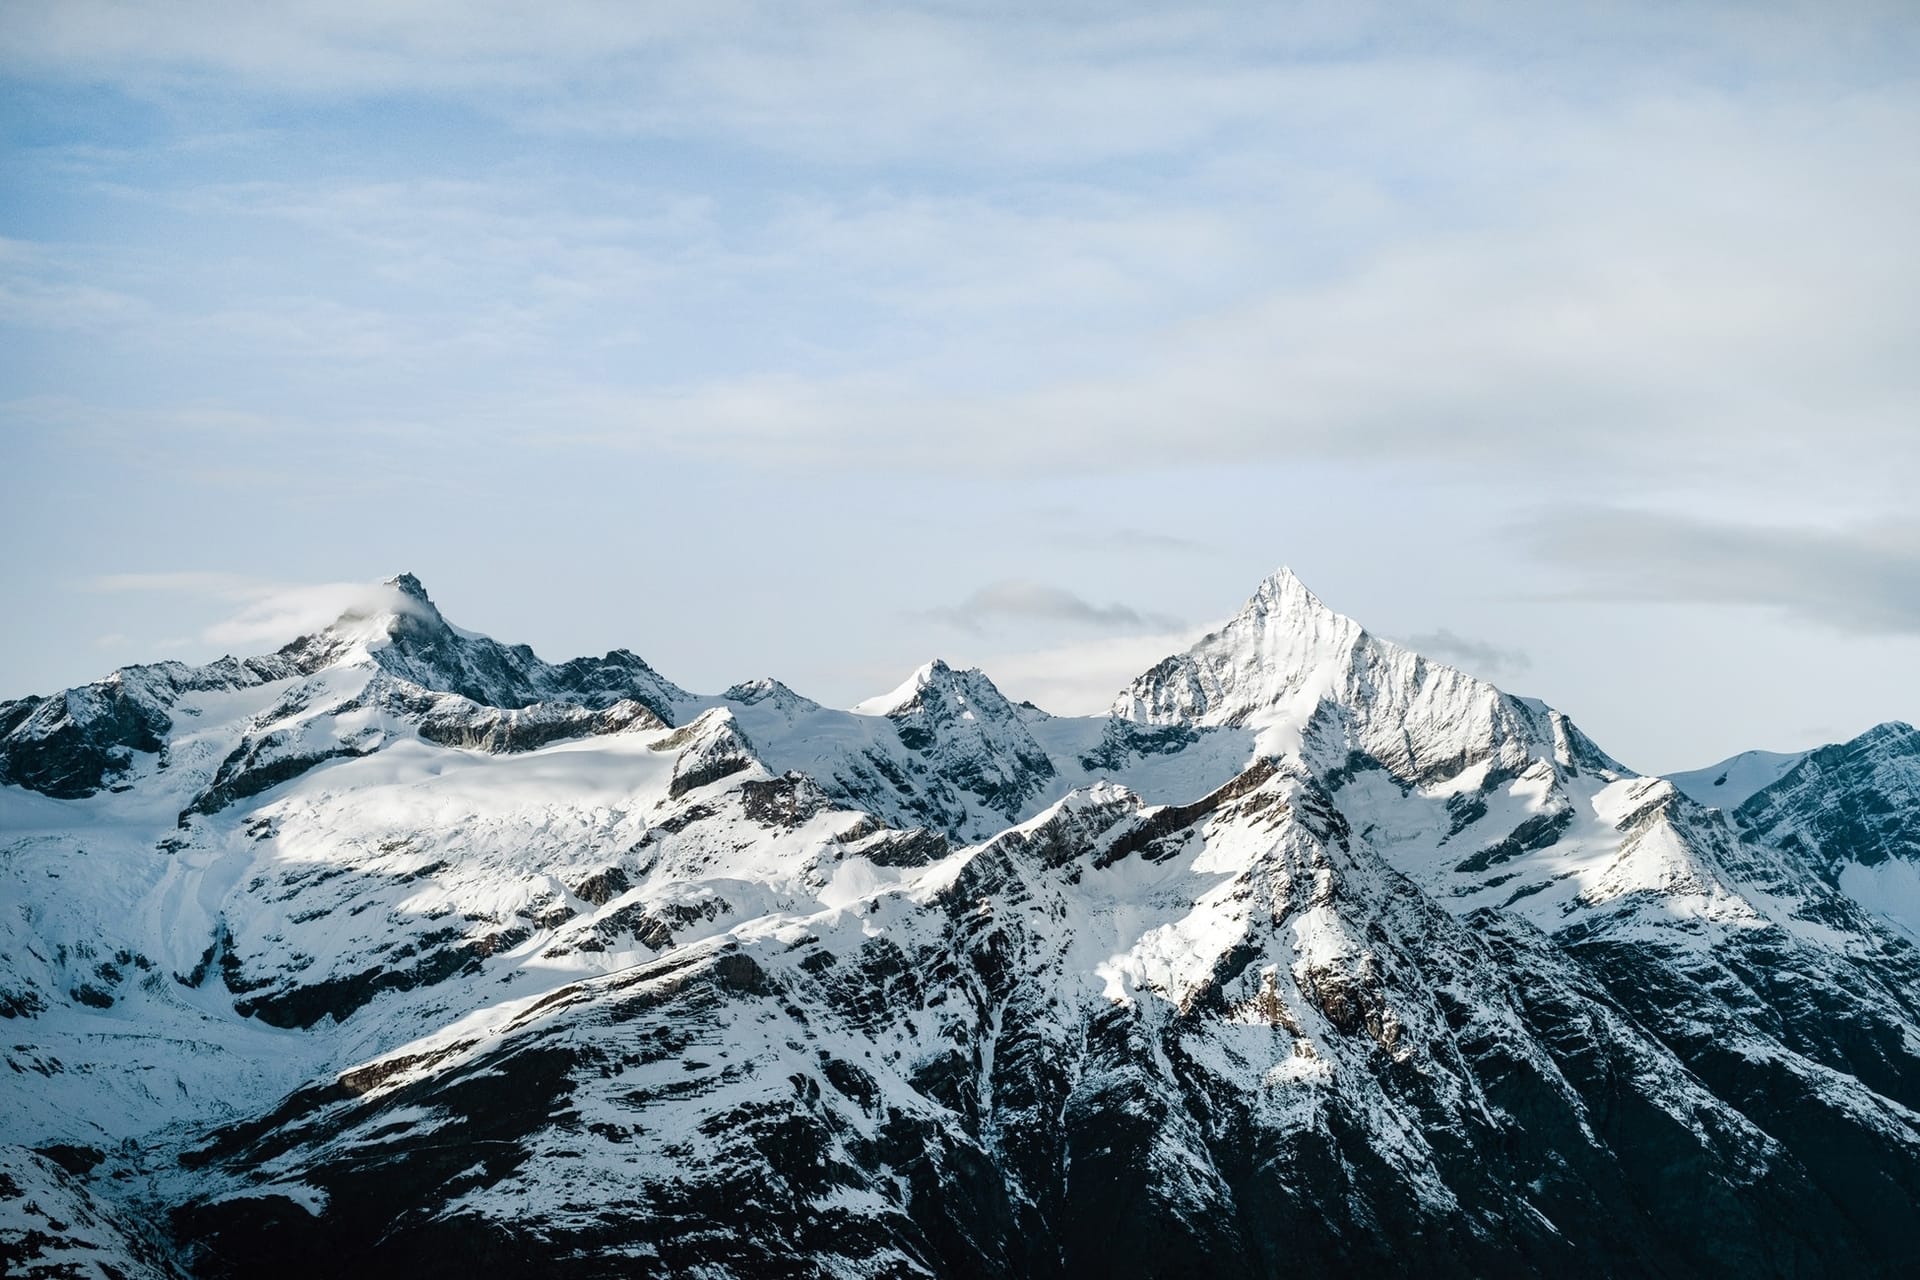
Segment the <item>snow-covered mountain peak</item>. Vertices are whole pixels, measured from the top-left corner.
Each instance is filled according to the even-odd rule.
[[[1237,615],[1182,654],[1170,657],[1135,681],[1113,704],[1113,715],[1150,723],[1241,724],[1260,719],[1320,687],[1351,663],[1352,652],[1368,635],[1356,621],[1331,610],[1288,569],[1283,568],[1262,582]]]
[[[1051,790],[1059,768],[1029,730],[1029,724],[1045,720],[1045,715],[1016,707],[979,668],[958,670],[937,658],[919,668],[895,689],[854,706],[853,716],[885,720],[881,734],[899,745],[897,750],[866,751],[867,763],[897,794],[919,789],[908,779],[921,776],[929,779],[915,807],[917,819],[952,833],[979,837],[1029,813],[1037,797]]]
[[[763,677],[758,679],[739,683],[727,689],[721,696],[727,701],[752,706],[766,704],[790,714],[820,710],[820,704],[796,692],[782,682],[772,677]]]
[[[1755,794],[1777,782],[1806,756],[1806,752],[1780,753],[1761,750],[1748,750],[1708,767],[1669,775],[1669,780],[1680,790],[1698,803],[1731,812]]]
[[[863,701],[851,709],[857,714],[892,717],[911,713],[934,702],[944,702],[962,712],[973,702],[996,710],[1012,706],[987,675],[978,668],[955,669],[942,659],[936,658],[913,671],[902,683],[886,693]]]
[[[200,667],[169,663],[123,668],[97,683],[53,695],[0,702],[0,780],[60,798],[84,798],[139,771],[143,756],[182,786],[190,778],[212,789],[194,794],[190,809],[203,813],[328,759],[365,755],[417,732],[443,744],[492,750],[521,750],[562,737],[616,731],[642,722],[676,723],[700,703],[627,650],[549,665],[525,645],[505,645],[444,619],[417,576],[402,574],[362,590],[332,623],[261,657],[223,658]],[[195,759],[212,751],[203,768],[180,769],[179,732],[192,740]],[[205,698],[259,690],[204,706]]]
[[[421,580],[411,572],[402,572],[384,581],[383,585],[394,588],[429,609],[435,608]]]
[[[1920,937],[1920,828],[1913,816],[1920,804],[1920,731],[1899,721],[1880,724],[1847,742],[1827,745],[1791,758],[1791,765],[1731,811],[1735,822],[1744,830],[1782,848],[1834,878],[1864,903],[1889,915]]]
[[[1260,583],[1241,611],[1239,617],[1254,616],[1279,620],[1286,625],[1310,628],[1356,623],[1328,607],[1289,567],[1282,566]]]
[[[404,572],[381,583],[321,632],[295,640],[279,652],[308,674],[329,667],[368,664],[428,691],[457,694],[482,706],[513,710],[544,702],[574,703],[599,709],[632,697],[669,724],[677,719],[676,708],[694,700],[627,649],[616,650],[599,659],[577,658],[559,665],[543,662],[527,644],[508,645],[450,622],[436,606],[419,578]]]
[[[419,578],[406,572],[367,588],[322,630],[296,638],[279,651],[296,661],[302,670],[312,672],[326,667],[362,662],[394,644],[432,644],[456,635],[429,597]]]
[[[911,671],[906,679],[889,691],[861,701],[850,708],[855,714],[885,716],[909,704],[920,695],[922,690],[941,676],[951,672],[945,661],[937,658]]]
[[[1563,769],[1589,768],[1614,777],[1629,773],[1594,746],[1559,713],[1535,701],[1511,696],[1485,681],[1369,633],[1360,623],[1329,608],[1284,567],[1262,583],[1236,616],[1183,653],[1169,657],[1134,681],[1111,706],[1113,716],[1143,724],[1246,728],[1256,732],[1260,754],[1309,756],[1334,769],[1356,759],[1385,768],[1404,781],[1449,779],[1483,762],[1500,774],[1514,774],[1536,760]]]
[[[1264,1275],[1283,1256],[1307,1271],[1549,1275],[1905,1274],[1920,1149],[1920,733],[1897,724],[1807,754],[1742,804],[1714,813],[1612,763],[1558,712],[1369,634],[1281,570],[1214,634],[1140,678],[1112,717],[1051,716],[1007,699],[983,673],[931,661],[859,714],[821,707],[769,677],[694,697],[626,650],[555,664],[448,623],[412,574],[389,579],[334,625],[267,657],[127,668],[97,685],[0,704],[0,1026],[0,1256],[51,1275],[109,1256],[116,1275],[425,1274],[480,1257],[532,1274]]]
[[[1912,725],[1902,721],[1888,721],[1877,725],[1860,735],[1854,742],[1863,748],[1878,751],[1882,750],[1908,755],[1920,754],[1920,731]]]

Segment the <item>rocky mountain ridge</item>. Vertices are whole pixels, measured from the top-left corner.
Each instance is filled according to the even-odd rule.
[[[1281,570],[1223,628],[1140,676],[1104,717],[1056,717],[1005,698],[984,674],[934,663],[854,712],[826,709],[768,678],[697,697],[624,651],[557,665],[450,625],[408,574],[369,610],[263,658],[129,668],[84,690],[0,705],[0,1008],[11,1089],[0,1176],[0,1258],[27,1275],[104,1263],[124,1275],[451,1274],[481,1267],[555,1275],[1275,1275],[1296,1270],[1435,1275],[1900,1275],[1920,1183],[1920,963],[1898,878],[1919,868],[1914,731],[1896,725],[1796,760],[1729,808],[1699,802],[1699,780],[1638,777],[1556,712],[1370,635]]]

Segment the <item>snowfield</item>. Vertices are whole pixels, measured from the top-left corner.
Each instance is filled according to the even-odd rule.
[[[770,678],[696,696],[625,651],[556,665],[447,623],[410,575],[386,583],[387,603],[258,659],[129,668],[92,687],[0,705],[1,1258],[20,1274],[341,1274],[760,1275],[1903,1274],[1920,1180],[1920,735],[1898,724],[1798,757],[1755,752],[1673,780],[1637,776],[1562,715],[1367,633],[1281,570],[1222,628],[1140,676],[1102,717],[1062,718],[1003,697],[985,674],[932,663],[850,712],[821,707]]]

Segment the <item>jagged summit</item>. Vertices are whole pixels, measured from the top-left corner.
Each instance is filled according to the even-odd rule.
[[[447,621],[416,574],[404,572],[383,581],[321,632],[295,640],[280,651],[308,674],[326,667],[366,663],[427,690],[461,695],[482,706],[516,710],[544,702],[574,703],[601,709],[623,699],[634,699],[671,724],[676,706],[691,701],[691,695],[665,679],[630,650],[615,650],[600,658],[577,658],[561,664],[546,663],[527,644],[505,644]]]
[[[781,681],[772,677],[763,677],[733,685],[721,695],[725,700],[752,706],[766,703],[788,712],[794,712],[819,709],[819,704],[793,690]]]
[[[458,634],[438,611],[420,580],[411,573],[402,573],[367,588],[325,627],[290,641],[278,651],[308,673],[325,667],[368,660],[372,654],[396,644],[430,647]]]
[[[905,680],[887,692],[862,700],[849,709],[857,714],[883,716],[912,701],[927,685],[949,673],[951,669],[943,659],[936,658],[912,671]]]
[[[1328,608],[1289,568],[1282,568],[1261,583],[1236,616],[1183,653],[1171,656],[1140,677],[1115,700],[1113,715],[1153,723],[1238,724],[1262,711],[1281,706],[1317,680],[1348,664],[1353,650],[1367,634],[1357,622]]]
[[[193,803],[225,803],[237,779],[264,786],[320,761],[370,752],[395,739],[402,721],[438,741],[514,750],[571,733],[602,732],[649,719],[674,724],[694,699],[627,650],[549,665],[525,645],[506,645],[447,622],[416,575],[403,572],[361,591],[330,624],[263,656],[219,659],[198,667],[175,662],[122,668],[90,686],[0,703],[0,780],[61,798],[83,798],[123,779],[145,757],[168,758],[177,704],[192,695],[280,689],[275,701],[235,726],[238,743],[208,792]]]
[[[539,1274],[1146,1276],[1324,1271],[1536,1276],[1906,1274],[1920,1169],[1919,735],[1897,724],[1809,754],[1741,807],[1715,812],[1615,767],[1556,711],[1370,635],[1280,570],[1211,636],[1140,677],[1114,717],[1049,716],[1008,701],[983,673],[931,661],[859,714],[815,705],[771,678],[688,696],[626,651],[556,664],[451,625],[410,573],[373,586],[331,626],[267,657],[125,669],[116,681],[0,706],[0,1240],[0,1256],[66,1263],[85,1245],[128,1275],[413,1274],[480,1257]],[[135,1258],[145,1238],[178,1258]]]
[[[1920,731],[1903,722],[1891,721],[1876,726],[1846,742],[1827,745],[1802,754],[1770,784],[1754,792],[1732,812],[1738,825],[1806,856],[1832,876],[1844,876],[1847,867],[1874,868],[1888,863],[1903,864],[1899,917],[1920,934],[1920,844],[1920,740]]]
[[[1261,673],[1272,673],[1284,682],[1289,675],[1334,660],[1366,633],[1359,623],[1330,609],[1289,568],[1283,566],[1261,582],[1234,618],[1183,654],[1167,658],[1154,671],[1166,670],[1193,683],[1159,691],[1158,699],[1140,688],[1154,673],[1150,672],[1115,700],[1112,713],[1123,718],[1162,722],[1169,714],[1196,723],[1226,723],[1249,702],[1262,700]],[[956,669],[937,657],[913,671],[899,686],[854,705],[857,714],[886,716],[918,703],[935,691],[964,698],[970,688],[1000,700],[1000,691],[980,668]]]
[[[911,672],[905,681],[888,692],[858,703],[852,709],[856,714],[878,716],[895,716],[943,698],[961,705],[972,699],[990,706],[1010,705],[993,681],[979,667],[955,669],[942,659],[936,658]]]
[[[944,784],[932,789],[932,810],[922,810],[923,821],[942,807],[952,810],[952,819],[939,823],[958,833],[986,834],[980,820],[989,814],[991,826],[1028,814],[1037,798],[1048,791],[1059,769],[1028,729],[1035,712],[1021,712],[979,668],[956,669],[937,658],[918,668],[897,688],[852,707],[852,715],[885,720],[888,733],[905,753],[909,770],[931,770]],[[883,775],[896,765],[878,760]]]
[[[1186,653],[1171,656],[1140,677],[1115,700],[1112,710],[1117,717],[1153,723],[1237,724],[1280,707],[1338,676],[1363,640],[1378,645],[1357,622],[1328,608],[1289,568],[1282,568],[1263,581],[1232,620],[1195,643]]]
[[[1481,761],[1508,771],[1536,759],[1623,776],[1629,772],[1598,749],[1560,713],[1532,700],[1513,697],[1483,680],[1379,637],[1322,602],[1286,567],[1261,583],[1237,615],[1222,627],[1143,674],[1115,699],[1111,715],[1146,725],[1252,728],[1265,754],[1314,753],[1332,765],[1353,755],[1386,766],[1404,780],[1450,776]]]
[[[384,585],[391,586],[413,599],[430,608],[434,607],[421,580],[411,572],[402,572],[384,581]]]
[[[1290,567],[1283,565],[1261,582],[1242,609],[1241,614],[1275,615],[1309,622],[1327,621],[1345,623],[1352,622],[1327,606]]]

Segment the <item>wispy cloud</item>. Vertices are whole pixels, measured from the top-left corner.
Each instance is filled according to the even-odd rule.
[[[1173,447],[1183,460],[1220,463],[1389,456],[1559,471],[1576,458],[1587,475],[1660,479],[1679,464],[1745,474],[1836,459],[1847,468],[1871,451],[1920,465],[1909,408],[1920,399],[1920,318],[1898,278],[1920,295],[1920,259],[1890,259],[1881,246],[1899,241],[1911,200],[1891,183],[1871,196],[1850,176],[1818,191],[1758,155],[1759,137],[1698,116],[1672,122],[1687,144],[1650,145],[1642,163],[1668,184],[1710,150],[1753,152],[1737,183],[1766,214],[1729,227],[1719,201],[1691,186],[1649,219],[1610,185],[1618,137],[1598,144],[1586,180],[1553,191],[1531,227],[1510,225],[1508,212],[1477,232],[1411,233],[1373,255],[1364,269],[1311,283],[1274,284],[1224,304],[1103,337],[1104,365],[1083,373],[1063,354],[1063,376],[1039,372],[1004,386],[984,378],[963,392],[885,366],[852,374],[760,373],[660,392],[615,393],[575,419],[580,435],[607,443],[773,453],[786,460],[861,458],[909,468],[933,463],[1101,470],[1160,465]],[[1920,190],[1920,164],[1900,178]],[[1808,164],[1831,167],[1809,147]]]
[[[605,446],[734,456],[763,462],[1084,470],[1384,457],[1644,481],[1683,465],[1838,474],[1873,453],[1920,467],[1910,408],[1920,397],[1920,258],[1902,253],[1920,191],[1920,97],[1895,68],[1917,40],[1899,6],[1601,6],[1546,15],[1324,5],[1264,18],[1233,5],[1066,14],[1008,6],[994,12],[814,6],[804,20],[748,0],[707,5],[563,6],[535,21],[512,5],[389,5],[69,3],[20,6],[0,40],[0,69],[159,93],[232,92],[251,102],[392,92],[452,96],[510,114],[512,129],[603,130],[731,148],[726,180],[676,171],[659,184],[472,164],[398,180],[324,170],[217,184],[129,177],[115,197],[280,236],[305,265],[300,287],[209,298],[205,281],[253,279],[193,262],[174,277],[172,243],[75,271],[21,268],[1,301],[33,326],[138,331],[141,346],[223,352],[179,398],[233,396],[234,368],[272,364],[263,400],[297,377],[476,390],[432,396],[439,419],[479,434],[482,414]],[[769,155],[803,158],[810,178],[799,185]]]
[[[154,592],[224,603],[229,612],[201,630],[200,640],[220,646],[274,646],[321,629],[349,614],[406,613],[418,611],[417,603],[395,588],[384,584],[343,582],[300,584],[277,583],[231,573],[198,571],[168,571],[103,575],[92,580],[91,587],[104,592]]]
[[[1531,658],[1523,651],[1498,646],[1488,642],[1458,635],[1445,627],[1432,631],[1405,637],[1404,642],[1409,648],[1482,676],[1495,677],[1524,672],[1532,666]]]
[[[1886,523],[1852,527],[1787,526],[1712,520],[1667,512],[1606,507],[1583,507],[1543,513],[1520,530],[1532,552],[1566,575],[1568,594],[1590,598],[1763,607],[1827,627],[1867,634],[1920,634],[1920,522]]]
[[[107,574],[96,576],[89,584],[93,589],[106,592],[151,592],[231,599],[250,599],[278,588],[273,585],[241,574],[219,571],[192,571],[182,570]]]
[[[1131,681],[1169,655],[1186,650],[1205,633],[1202,627],[1135,635],[1109,636],[1072,644],[986,657],[980,662],[1001,689],[1011,697],[1028,700],[1056,715],[1089,715],[1104,712]]]
[[[1474,88],[1447,75],[1451,67],[1519,59],[1554,69],[1533,79],[1537,96],[1595,94],[1624,80],[1619,71],[1742,80],[1899,66],[1914,44],[1910,11],[1896,0],[1811,8],[1792,4],[1614,4],[1582,7],[1307,5],[1262,12],[1231,4],[1066,6],[995,5],[905,8],[830,0],[798,10],[766,0],[711,0],[630,5],[559,3],[534,12],[503,0],[350,0],[346,3],[122,0],[16,3],[0,36],[0,65],[16,73],[122,83],[148,93],[209,88],[296,97],[391,93],[461,95],[535,128],[633,134],[720,134],[811,157],[920,155],[928,138],[941,138],[952,163],[988,155],[1083,162],[1191,148],[1221,131],[1305,116],[1310,127],[1374,102],[1422,101],[1430,118]]]
[[[1006,580],[981,587],[956,605],[928,611],[927,616],[961,629],[978,632],[994,621],[1014,621],[1058,623],[1106,631],[1173,630],[1180,626],[1179,620],[1116,603],[1097,605],[1066,589],[1025,580]]]
[[[1620,0],[1604,4],[972,5],[770,0],[16,0],[0,18],[0,79],[30,126],[0,139],[12,239],[0,239],[0,512],[18,544],[61,528],[58,546],[18,567],[48,637],[8,636],[0,666],[49,684],[97,634],[122,630],[151,653],[132,608],[166,604],[153,634],[211,626],[235,645],[318,623],[338,602],[273,601],[283,581],[190,604],[102,599],[66,617],[57,604],[77,576],[138,560],[347,577],[384,546],[415,546],[449,564],[615,579],[582,609],[608,618],[590,639],[544,615],[514,625],[543,643],[625,643],[657,627],[650,601],[715,601],[715,582],[750,580],[768,546],[817,570],[819,585],[792,591],[782,613],[840,664],[922,649],[920,631],[981,648],[1128,642],[1248,585],[1226,579],[1297,554],[1328,565],[1326,587],[1449,560],[1495,578],[1520,577],[1532,539],[1498,538],[1538,501],[1709,511],[1756,527],[1785,511],[1906,518],[1920,476],[1920,37],[1912,0]],[[1819,569],[1787,581],[1745,535],[1736,585],[1616,580],[1591,543],[1544,549],[1571,585],[1586,593],[1765,596],[1781,609],[1902,628],[1897,537],[1842,528],[1816,564],[1880,565],[1841,602]],[[948,622],[871,615],[873,581],[915,582],[907,520],[945,540]],[[1542,691],[1594,686],[1590,651],[1528,633]],[[763,665],[755,599],[691,658]],[[1505,621],[1465,618],[1433,580],[1416,606],[1497,639]],[[658,529],[709,529],[697,562],[656,552]],[[772,492],[837,499],[806,517]],[[1101,584],[1072,599],[1045,595],[1044,582]],[[1083,520],[1035,518],[1039,504],[1070,506]],[[1107,671],[1096,702],[1133,672]]]

